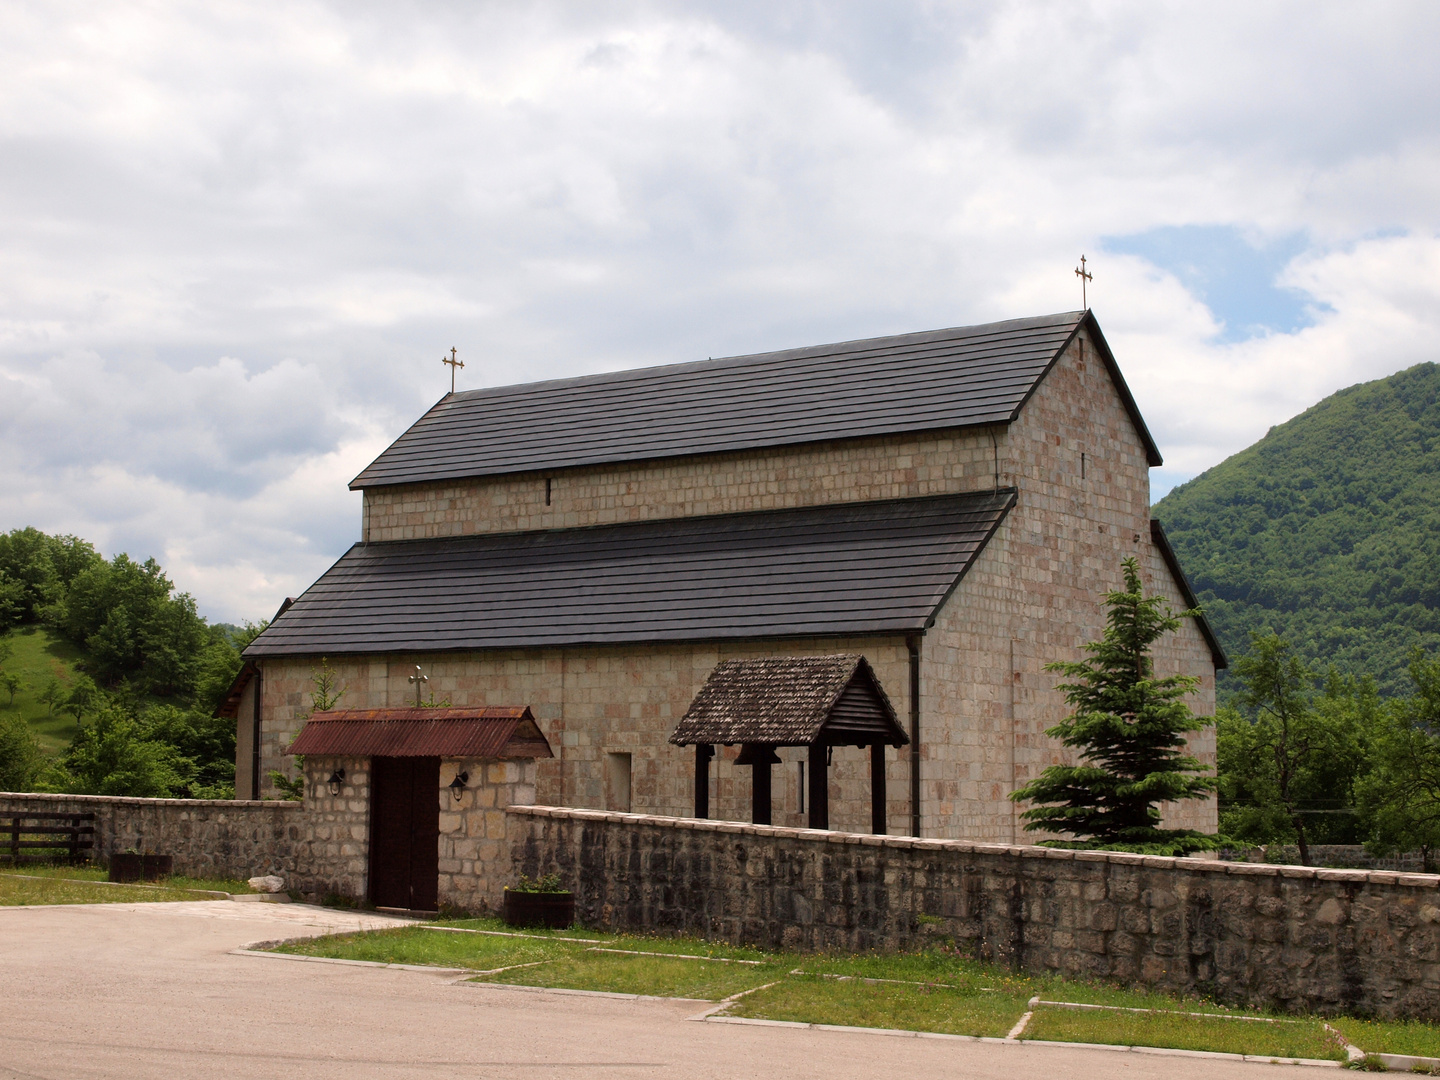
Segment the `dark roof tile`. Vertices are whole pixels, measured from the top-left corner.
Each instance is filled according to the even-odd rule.
[[[923,631],[1014,502],[1011,490],[558,530],[356,545],[245,649],[245,657],[549,647],[571,645]]]
[[[352,488],[435,481],[1010,422],[1082,324],[1087,323],[1155,466],[1161,459],[1092,316],[1082,311],[1043,317],[457,393],[443,398],[350,483]]]

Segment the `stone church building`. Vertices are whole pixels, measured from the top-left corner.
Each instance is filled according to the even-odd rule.
[[[364,495],[360,541],[253,641],[228,706],[238,725],[237,796],[271,795],[270,770],[294,771],[284,751],[298,732],[322,656],[339,676],[342,709],[413,706],[418,668],[433,702],[530,710],[555,756],[537,762],[539,803],[684,816],[695,811],[695,752],[669,739],[709,675],[725,660],[848,654],[864,656],[909,741],[883,748],[885,828],[892,833],[1003,842],[1026,841],[1010,792],[1065,755],[1043,732],[1066,712],[1046,663],[1076,657],[1104,625],[1103,593],[1120,585],[1122,558],[1138,556],[1149,589],[1186,608],[1194,599],[1158,524],[1150,519],[1148,470],[1162,460],[1092,314],[1059,315],[445,395],[350,484]],[[1158,671],[1199,676],[1192,708],[1209,716],[1223,654],[1204,620],[1191,620],[1158,649]],[[827,786],[831,828],[870,832],[872,760],[866,748],[835,747]],[[735,762],[741,746],[718,747],[707,774],[710,817],[749,820],[751,770]],[[806,748],[781,746],[773,777],[773,824],[804,826]],[[1217,811],[1212,800],[1174,809],[1166,823],[1214,831]],[[1214,732],[1204,732],[1192,749],[1213,765]]]

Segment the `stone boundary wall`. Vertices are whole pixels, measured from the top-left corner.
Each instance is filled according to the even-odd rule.
[[[587,925],[618,929],[684,932],[770,947],[854,950],[912,948],[947,937],[978,959],[1026,970],[1114,980],[1179,992],[1202,992],[1232,1004],[1332,1013],[1440,1018],[1440,876],[1377,871],[1336,870],[841,833],[537,806],[510,806],[507,812],[515,873],[557,873],[576,894],[577,917]]]
[[[175,856],[175,872],[193,876],[243,878],[275,872],[289,879],[310,819],[299,802],[159,799],[59,794],[0,793],[0,813],[94,813],[96,830],[93,860],[105,864],[113,853],[135,847],[137,851]]]

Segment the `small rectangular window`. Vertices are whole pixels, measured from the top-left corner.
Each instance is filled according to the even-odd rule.
[[[632,767],[632,753],[607,753],[606,758],[606,797],[608,810],[627,813],[631,811],[632,805],[631,789]]]
[[[545,481],[545,505],[550,506],[552,502],[552,480],[548,477]]]
[[[806,813],[806,806],[805,802],[806,796],[806,762],[800,759],[797,763],[798,776],[797,797],[798,812],[802,814]]]

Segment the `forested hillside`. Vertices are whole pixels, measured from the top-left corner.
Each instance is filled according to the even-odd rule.
[[[211,715],[241,666],[239,650],[259,629],[207,625],[188,594],[178,593],[154,559],[138,562],[123,553],[107,560],[86,541],[27,528],[0,535],[0,790],[43,790],[142,796],[231,797],[233,790],[234,723]]]
[[[1440,365],[1422,364],[1387,378],[1342,390],[1270,432],[1259,442],[1169,493],[1152,511],[1166,529],[1212,623],[1232,657],[1247,649],[1250,631],[1273,630],[1315,668],[1375,677],[1383,694],[1409,691],[1406,668],[1411,648],[1421,645],[1432,657],[1440,645]]]

